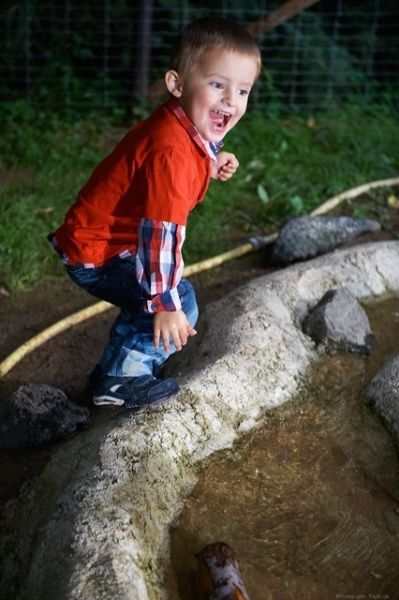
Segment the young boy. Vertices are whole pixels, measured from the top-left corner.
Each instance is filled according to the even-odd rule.
[[[71,279],[91,294],[120,307],[121,311],[111,329],[109,342],[90,378],[94,404],[111,404],[134,408],[160,401],[176,393],[179,387],[173,379],[156,378],[159,368],[173,352],[179,351],[196,332],[194,328],[198,313],[193,287],[183,276],[182,250],[188,214],[204,197],[211,177],[226,182],[235,172],[239,163],[233,154],[221,151],[216,154],[225,136],[245,113],[249,94],[259,73],[261,61],[258,47],[246,31],[233,23],[219,19],[204,18],[191,23],[184,29],[177,47],[172,67],[164,76],[170,99],[147,119],[132,128],[108,157],[99,164],[67,213],[63,225],[49,237],[62,258]]]

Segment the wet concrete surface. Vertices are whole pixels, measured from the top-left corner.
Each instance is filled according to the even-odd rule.
[[[399,299],[377,302],[366,308],[375,337],[373,350],[369,357],[346,353],[324,355],[314,367],[308,383],[295,400],[269,413],[263,426],[245,437],[231,450],[218,453],[211,458],[191,495],[186,501],[173,530],[172,559],[173,571],[169,575],[170,600],[190,600],[196,597],[192,578],[195,565],[194,554],[210,542],[223,541],[234,547],[251,600],[376,599],[399,599],[399,468],[398,455],[392,439],[380,420],[365,403],[365,389],[376,371],[392,356],[399,352]]]

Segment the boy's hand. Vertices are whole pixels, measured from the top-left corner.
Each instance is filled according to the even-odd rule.
[[[212,177],[217,180],[226,181],[232,177],[236,171],[239,166],[239,162],[234,154],[222,151],[217,154],[217,158],[216,163],[217,164],[213,163],[212,170]]]
[[[154,317],[153,326],[153,337],[155,350],[159,348],[160,339],[166,352],[171,352],[170,339],[172,339],[177,351],[180,351],[187,342],[189,336],[194,336],[197,332],[189,323],[185,314],[181,309],[177,311],[169,312],[157,312]]]

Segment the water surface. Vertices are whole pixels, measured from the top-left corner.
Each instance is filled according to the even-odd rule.
[[[372,376],[389,358],[399,352],[399,299],[380,302],[366,308],[375,337],[374,348],[369,357],[346,353],[325,356],[313,367],[309,383],[296,399],[269,413],[261,428],[245,436],[232,450],[219,452],[209,460],[192,494],[186,501],[173,531],[172,552],[173,573],[169,574],[170,600],[191,600],[194,596],[192,575],[195,564],[194,554],[210,542],[223,541],[234,547],[251,600],[302,600],[347,598],[391,600],[399,598],[399,462],[393,440],[379,419],[365,403],[365,390]]]

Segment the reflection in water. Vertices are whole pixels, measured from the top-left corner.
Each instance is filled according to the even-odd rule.
[[[374,349],[369,357],[352,354],[337,354],[323,357],[314,367],[309,383],[297,399],[269,413],[263,426],[245,437],[231,450],[215,454],[205,468],[197,485],[185,504],[173,532],[172,551],[173,572],[170,576],[170,600],[191,600],[193,596],[191,578],[195,553],[213,541],[224,541],[235,549],[251,600],[291,600],[335,599],[340,597],[395,599],[399,588],[399,465],[393,441],[379,420],[364,403],[366,386],[374,374],[391,356],[399,353],[399,300],[389,300],[366,308],[375,337]]]

